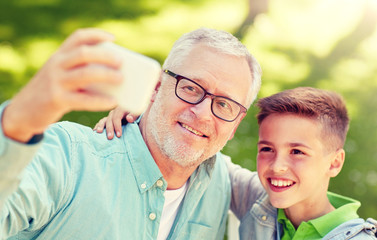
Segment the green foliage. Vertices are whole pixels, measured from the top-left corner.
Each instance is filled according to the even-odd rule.
[[[376,150],[377,142],[377,36],[376,27],[377,5],[375,0],[346,1],[338,0],[334,1],[318,0],[302,1],[292,0],[280,1],[269,1],[268,13],[258,15],[242,40],[259,61],[264,72],[262,88],[258,97],[263,97],[282,90],[299,86],[313,86],[337,91],[346,99],[351,119],[351,124],[345,148],[347,153],[345,165],[339,176],[332,180],[329,190],[361,200],[362,206],[359,212],[362,217],[377,217],[377,154]],[[247,0],[209,0],[205,1],[193,0],[158,1],[150,0],[97,0],[87,1],[65,0],[14,0],[12,1],[0,1],[0,103],[10,98],[29,80],[68,35],[79,27],[99,27],[114,34],[119,44],[152,57],[162,63],[174,41],[183,33],[202,26],[211,27],[236,32],[247,13]],[[252,107],[241,124],[234,138],[222,151],[231,156],[234,162],[255,171],[256,146],[258,130],[255,118],[256,109]],[[107,113],[72,112],[62,119],[73,121],[92,126]]]

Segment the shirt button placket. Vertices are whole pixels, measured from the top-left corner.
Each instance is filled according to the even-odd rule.
[[[163,186],[163,182],[160,178],[158,181],[157,179],[156,185],[161,188]]]
[[[150,213],[149,215],[149,219],[153,221],[156,219],[156,214],[154,213]]]

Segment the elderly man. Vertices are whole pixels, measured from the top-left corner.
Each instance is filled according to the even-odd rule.
[[[113,53],[97,46],[101,42],[113,40],[111,35],[95,29],[80,30],[70,36],[28,84],[10,101],[1,105],[0,166],[0,239],[25,239],[221,239],[224,233],[226,217],[230,202],[230,185],[227,168],[222,155],[218,152],[234,134],[247,109],[255,98],[260,86],[260,67],[243,44],[227,32],[201,28],[182,36],[174,45],[163,66],[163,70],[148,107],[141,118],[123,128],[123,133],[127,136],[110,141],[86,127],[69,122],[55,123],[63,114],[73,110],[85,110],[96,111],[112,108],[116,103],[107,95],[85,91],[86,87],[94,83],[119,84],[121,78],[120,61]]]

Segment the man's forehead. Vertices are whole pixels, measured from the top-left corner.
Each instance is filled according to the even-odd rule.
[[[209,92],[214,94],[228,97],[244,105],[249,105],[248,101],[252,82],[252,77],[248,62],[245,56],[235,56],[208,45],[205,43],[201,42],[191,46],[189,51],[182,55],[177,57],[169,70],[175,73],[186,77],[195,81],[204,87]]]

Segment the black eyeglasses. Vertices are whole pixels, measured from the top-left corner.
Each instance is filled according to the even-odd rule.
[[[211,110],[214,115],[219,118],[225,121],[230,122],[234,121],[241,113],[246,113],[247,109],[239,103],[229,98],[221,96],[217,96],[206,91],[204,88],[194,81],[183,76],[174,73],[168,70],[164,70],[164,72],[175,78],[177,80],[175,88],[175,93],[178,98],[185,102],[195,105],[201,103],[205,99],[207,95],[211,97],[212,100],[211,105]]]

